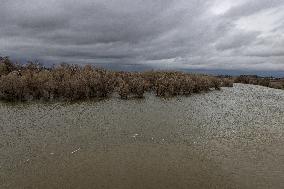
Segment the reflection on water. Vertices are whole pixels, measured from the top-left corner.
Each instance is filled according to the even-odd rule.
[[[116,98],[98,102],[87,102],[71,104],[58,103],[54,104],[42,104],[38,103],[13,105],[2,103],[0,109],[0,188],[29,188],[123,188],[228,188],[284,188],[284,91],[255,86],[247,86],[238,84],[233,88],[228,88],[210,93],[164,100],[150,95],[143,100],[137,100],[123,101]]]

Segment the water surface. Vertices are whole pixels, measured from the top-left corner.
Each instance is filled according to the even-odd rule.
[[[64,103],[47,104],[39,103],[13,104],[0,103],[0,188],[18,189],[81,188],[119,188],[123,189],[132,188],[222,188],[275,189],[284,188],[284,91],[257,86],[237,84],[232,88],[225,88],[220,91],[214,91],[209,93],[169,99],[162,99],[149,95],[143,100],[128,100],[110,99],[98,102]]]

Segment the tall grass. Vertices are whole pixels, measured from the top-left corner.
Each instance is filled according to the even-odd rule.
[[[24,66],[12,63],[8,58],[0,58],[0,100],[16,101],[41,100],[49,101],[52,100],[78,100],[109,97],[115,93],[119,95],[122,99],[127,99],[131,97],[142,98],[146,92],[153,92],[160,97],[168,97],[180,95],[188,95],[195,93],[205,92],[214,89],[219,90],[223,87],[232,87],[233,83],[231,80],[214,77],[210,76],[189,74],[181,72],[165,72],[159,71],[141,72],[117,72],[94,68],[88,65],[83,67],[75,65],[62,64],[51,68],[46,68],[38,64],[30,63]]]

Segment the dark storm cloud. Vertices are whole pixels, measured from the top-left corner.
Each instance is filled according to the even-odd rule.
[[[284,7],[283,1],[271,0],[241,0],[237,2],[232,0],[203,0],[121,0],[52,0],[48,1],[38,0],[0,0],[0,55],[7,55],[17,59],[37,59],[47,62],[89,63],[115,65],[141,65],[153,67],[191,68],[228,69],[259,69],[284,70],[283,47],[284,35],[283,37],[284,25],[279,22],[284,16],[281,12]],[[262,18],[266,20],[262,25]]]

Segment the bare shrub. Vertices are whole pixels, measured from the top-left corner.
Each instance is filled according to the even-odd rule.
[[[2,75],[6,75],[13,71],[17,70],[18,66],[17,64],[12,63],[8,57],[0,57],[0,76]]]
[[[142,73],[136,72],[115,72],[102,69],[96,69],[89,65],[82,67],[74,65],[63,64],[50,68],[46,68],[36,62],[31,62],[23,66],[15,65],[7,58],[1,58],[0,74],[0,99],[13,101],[18,100],[22,101],[27,100],[76,100],[98,98],[104,98],[109,96],[115,92],[119,94],[122,99],[127,99],[128,97],[143,98],[145,92],[155,91],[157,96],[166,97],[181,95],[188,95],[201,92],[208,91],[212,88],[219,90],[223,86],[231,86],[233,82],[224,79],[220,79],[203,75],[196,75],[179,72],[175,72],[151,71]]]
[[[222,83],[221,79],[213,77],[211,77],[210,80],[211,85],[210,86],[211,88],[215,88],[217,90],[221,90]]]
[[[130,91],[129,86],[125,80],[121,79],[119,81],[119,94],[122,99],[127,99],[130,93]]]
[[[223,78],[222,81],[222,86],[225,87],[233,87],[233,83],[234,83],[233,79],[227,78]]]

